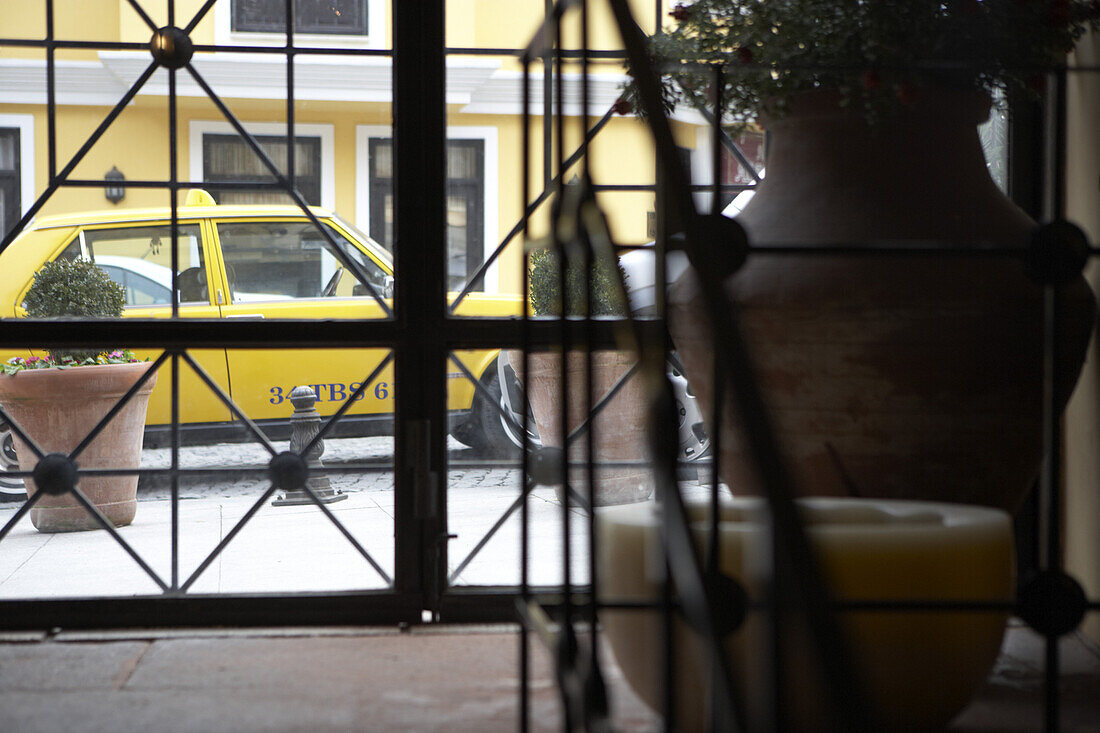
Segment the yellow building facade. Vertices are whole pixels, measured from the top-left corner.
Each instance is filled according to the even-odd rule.
[[[18,45],[21,39],[40,41],[47,36],[47,2],[0,0],[6,43],[0,43],[0,156],[6,208],[1,228],[8,231],[49,187],[52,173],[62,174],[115,106],[150,67],[150,25],[195,25],[189,36],[196,48],[192,64],[200,77],[285,173],[288,81],[284,34],[263,29],[285,21],[283,0],[218,0],[194,23],[205,4],[200,0],[176,0],[172,19],[164,2],[137,2],[144,17],[126,0],[57,0],[53,4],[53,37],[58,43],[51,61],[42,48]],[[293,81],[296,182],[308,202],[329,208],[392,248],[392,64],[389,2],[335,0],[321,5],[342,14],[334,33],[323,16],[295,33]],[[544,19],[543,0],[452,0],[447,3],[447,64],[448,204],[450,284],[457,290],[513,229],[522,217],[522,67],[515,49],[525,48]],[[153,182],[169,180],[174,163],[177,180],[210,187],[221,202],[285,200],[272,193],[217,189],[216,181],[263,179],[269,175],[219,107],[185,68],[176,73],[177,105],[169,111],[169,72],[158,68],[64,179],[81,185],[57,187],[37,213],[45,215],[109,208],[167,205],[169,194]],[[636,117],[614,115],[593,139],[588,162],[597,181],[606,186],[632,186],[635,190],[599,193],[618,244],[639,244],[651,240],[653,192],[637,189],[654,183],[654,158],[648,132]],[[533,199],[545,188],[544,159],[555,161],[576,151],[585,128],[596,124],[616,102],[626,77],[617,58],[602,58],[592,61],[587,116],[581,108],[580,65],[575,59],[564,66],[565,145],[552,136],[548,158],[543,126],[543,62],[532,65],[530,191]],[[691,157],[694,181],[705,184],[710,171],[709,136],[702,118],[685,112],[673,122],[679,143]],[[521,280],[521,252],[517,236],[485,274],[485,291],[518,292]],[[608,51],[622,47],[604,3],[593,3],[590,46]],[[633,0],[636,18],[648,32],[667,9],[657,0]],[[117,170],[128,184],[120,201],[111,202],[99,182]],[[577,17],[565,28],[565,47],[579,46]],[[535,216],[533,229],[545,228],[545,204]],[[340,25],[351,12],[358,15],[350,31]],[[581,170],[575,166],[564,173],[567,181]],[[55,84],[46,83],[52,64]]]

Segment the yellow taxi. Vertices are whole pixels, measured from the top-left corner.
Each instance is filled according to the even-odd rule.
[[[327,209],[310,208],[326,235],[297,206],[219,205],[204,191],[192,190],[178,210],[177,263],[178,317],[237,319],[357,319],[386,317],[393,288],[393,264],[389,252]],[[126,290],[124,317],[163,318],[172,317],[172,234],[168,207],[158,209],[105,211],[41,218],[26,229],[0,255],[0,318],[23,317],[22,301],[42,263],[60,258],[92,260]],[[286,438],[293,407],[288,397],[295,386],[310,385],[318,397],[317,407],[323,416],[335,412],[389,354],[386,349],[196,349],[188,352],[245,413],[275,439]],[[452,436],[491,456],[504,454],[519,442],[496,408],[475,395],[475,388],[454,364],[449,362],[448,393]],[[181,370],[181,433],[187,442],[250,439],[222,400],[185,366]],[[392,362],[361,392],[333,435],[376,435],[392,433],[393,373]],[[470,293],[458,307],[458,315],[494,317],[520,315],[523,300],[517,295]],[[146,446],[167,444],[170,421],[170,380],[162,377],[153,392],[148,409]],[[510,374],[497,366],[497,350],[474,350],[455,354],[500,402],[502,377],[508,382]],[[0,424],[0,491],[23,496],[22,480],[2,476],[17,465],[8,427]],[[27,352],[0,353],[2,362]],[[157,352],[138,352],[139,357],[156,358]]]

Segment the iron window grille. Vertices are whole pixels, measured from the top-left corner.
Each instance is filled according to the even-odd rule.
[[[168,625],[269,622],[274,610],[284,623],[418,622],[424,609],[431,609],[441,621],[520,617],[523,637],[522,725],[526,728],[527,634],[536,630],[568,651],[577,651],[576,630],[592,630],[589,657],[564,656],[560,680],[569,720],[595,723],[605,711],[583,680],[599,679],[597,577],[592,572],[590,585],[574,584],[569,574],[570,541],[565,541],[565,583],[551,595],[528,585],[524,550],[523,581],[518,589],[454,592],[445,578],[446,518],[439,511],[446,488],[429,478],[445,470],[446,458],[439,440],[445,425],[444,375],[449,352],[478,345],[504,345],[528,351],[564,344],[606,345],[615,342],[614,325],[578,321],[495,323],[453,318],[443,298],[445,280],[445,174],[438,161],[445,160],[443,3],[394,3],[395,141],[398,174],[395,189],[399,288],[393,318],[374,322],[245,324],[173,321],[6,323],[2,343],[13,347],[41,341],[71,345],[117,342],[164,349],[147,376],[167,362],[186,363],[203,375],[187,349],[221,347],[375,346],[393,348],[399,382],[420,385],[397,404],[396,427],[397,562],[394,578],[376,567],[393,589],[380,593],[287,596],[274,601],[260,597],[187,597],[196,575],[181,579],[176,564],[167,579],[154,571],[105,520],[102,525],[163,590],[163,595],[143,598],[4,602],[5,617],[12,626],[79,625],[106,618],[117,625],[143,625],[151,616]],[[201,86],[273,175],[271,190],[285,190],[308,215],[307,201],[296,179],[295,146],[289,147],[284,174],[190,64],[188,34],[213,4],[208,1],[186,25],[176,26],[174,2],[169,4],[169,28],[159,30],[135,0],[129,2],[154,34],[154,60],[72,160],[58,168],[52,81],[49,93],[48,186],[13,231],[19,231],[59,187],[105,185],[72,178],[74,167],[158,68],[168,69],[170,128],[174,134],[176,74],[185,70]],[[791,493],[781,474],[766,476],[777,535],[791,553],[789,566],[775,569],[804,587],[824,659],[841,648],[831,628],[834,609],[825,605],[801,527],[791,508]],[[678,494],[673,489],[664,495],[671,523],[664,553],[679,591],[678,610],[693,620],[713,649],[721,648],[711,595],[694,552]],[[657,143],[663,196],[669,210],[690,226],[685,248],[692,253],[690,192],[664,117],[651,93],[645,104]],[[1062,576],[1059,564],[1060,517],[1058,461],[1048,461],[1040,494],[1043,542],[1041,565],[1047,580]],[[560,93],[561,65],[567,55],[560,41],[560,20],[572,2],[550,6],[546,26],[524,53],[524,99],[530,96],[530,67],[541,60]],[[585,161],[583,144],[573,155],[544,149],[547,187],[535,197],[525,170],[523,202],[543,202],[561,188],[570,160]],[[274,479],[255,507],[289,484],[302,456],[277,452],[260,430],[252,430],[271,455]],[[1038,625],[1047,638],[1047,729],[1058,730],[1057,633]],[[648,65],[625,0],[610,0],[633,67],[644,71]],[[128,186],[163,188],[173,195],[191,184],[178,176],[176,141],[172,134],[169,181],[128,181]],[[287,135],[294,137],[293,50],[293,11],[286,12],[288,74]],[[733,329],[718,329],[719,354],[736,371],[746,355]],[[664,335],[659,326],[631,323],[637,347],[664,351]],[[1052,137],[1065,127],[1065,73],[1055,74]],[[751,381],[733,382],[737,398],[749,414],[760,414],[759,397]],[[460,298],[471,292],[502,247],[523,232],[532,204],[523,220],[469,280]],[[53,36],[54,1],[47,0],[47,36],[44,42],[14,44],[45,48],[49,61],[62,43]],[[730,712],[729,676],[718,656],[714,697]],[[1048,452],[1056,454],[1061,438],[1057,419],[1046,420]],[[657,466],[664,487],[675,487],[674,464],[666,456]],[[1064,150],[1047,158],[1054,182],[1063,180]],[[859,705],[844,699],[840,715],[855,725],[861,719]],[[1065,202],[1061,191],[1053,191],[1047,219],[1060,215]],[[775,451],[765,428],[753,450],[767,457]],[[235,537],[243,522],[198,569],[199,573]],[[610,113],[584,130],[586,141],[604,125]],[[529,134],[523,134],[525,165],[533,159]],[[922,610],[956,610],[929,598]],[[173,484],[184,471],[175,459],[168,473]],[[232,410],[236,407],[209,378],[204,379]],[[526,549],[527,502],[519,503]],[[418,222],[408,239],[401,239],[403,222]],[[826,672],[841,680],[847,671],[839,663]],[[561,140],[565,119],[551,115]],[[1058,346],[1051,330],[1044,346],[1049,352]],[[673,614],[671,596],[656,609]],[[1030,611],[1010,602],[996,610]],[[118,49],[122,44],[96,43],[86,47]],[[1082,612],[1100,610],[1097,601],[1087,601]],[[523,482],[535,479],[524,461]],[[23,510],[0,531],[2,540]],[[586,499],[565,494],[565,505]],[[529,107],[524,103],[524,124],[530,125]],[[172,443],[178,450],[179,434],[174,427]],[[252,423],[244,413],[236,415],[252,429]],[[419,300],[408,293],[435,293]],[[564,530],[568,538],[569,512],[565,511]],[[579,53],[587,73],[588,52]],[[323,502],[312,496],[321,511],[329,513]],[[421,473],[399,469],[423,466]]]

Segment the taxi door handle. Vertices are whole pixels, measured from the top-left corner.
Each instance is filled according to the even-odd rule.
[[[226,319],[264,319],[264,315],[261,313],[255,313],[253,314],[230,314],[226,315]]]

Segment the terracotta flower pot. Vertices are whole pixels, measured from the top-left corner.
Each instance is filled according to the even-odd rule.
[[[150,366],[142,363],[73,367],[66,369],[25,370],[13,375],[0,375],[0,402],[19,426],[47,453],[69,454]],[[76,460],[78,468],[134,468],[139,467],[148,399],[156,381],[154,374]],[[129,525],[135,516],[138,475],[126,476],[81,476],[77,486],[115,526]],[[101,527],[70,492],[57,496],[43,496],[31,511],[32,524],[41,532],[57,532],[96,529]],[[21,470],[32,470],[37,460],[26,444],[13,434]],[[34,480],[27,476],[24,480],[30,498],[37,490]]]
[[[753,255],[726,283],[799,492],[808,495],[854,495],[963,502],[1017,510],[1036,477],[1042,456],[1041,417],[1043,290],[1026,277],[1019,258],[952,255]],[[833,94],[811,93],[795,101],[786,117],[766,124],[772,136],[766,179],[739,218],[754,245],[853,244],[894,241],[939,241],[1021,247],[1035,224],[997,189],[987,172],[975,126],[988,116],[989,99],[981,94],[927,89],[913,107],[870,128],[858,112],[840,109]],[[705,411],[711,411],[713,342],[693,273],[674,284],[670,296],[671,331],[687,373]],[[1062,409],[1078,376],[1093,323],[1096,301],[1082,278],[1062,290],[1058,376]],[[734,493],[758,493],[759,488],[732,430],[726,430],[721,449],[723,475]],[[736,424],[732,406],[727,405],[727,427]]]
[[[647,461],[646,404],[641,378],[631,378],[593,421],[596,462]],[[564,443],[561,422],[561,403],[560,354],[537,352],[528,355],[530,383],[526,391],[543,446],[562,447]],[[653,489],[652,473],[647,467],[599,467],[595,475],[596,487],[595,502],[597,506],[643,501],[649,498]],[[593,353],[593,393],[595,402],[609,391],[637,360],[630,352],[605,351]],[[567,362],[569,390],[569,433],[586,418],[585,354],[570,351]],[[570,461],[585,461],[587,438],[582,436],[571,446]],[[571,473],[571,482],[583,497],[588,495],[583,488],[586,474],[580,470]],[[511,363],[518,366],[522,361],[517,354]]]

